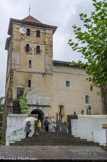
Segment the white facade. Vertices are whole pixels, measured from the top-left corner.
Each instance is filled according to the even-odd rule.
[[[102,129],[102,125],[103,123],[107,123],[107,115],[78,115],[78,119],[72,119],[71,122],[71,127],[72,135],[74,135],[76,137],[80,137],[82,139],[87,139],[88,141],[92,141],[97,142],[101,145],[107,145],[107,129]]]
[[[9,143],[15,143],[15,141],[21,141],[21,139],[24,139],[26,135],[24,131],[25,123],[25,121],[24,121],[28,116],[29,115],[21,114],[9,114],[7,118],[7,122],[6,137],[6,145],[9,145]],[[29,135],[31,138],[34,132],[34,126],[32,122],[31,125],[32,123],[31,127],[30,127],[32,131],[31,132]]]
[[[93,134],[94,142],[97,142],[101,145],[107,146],[107,129],[104,129],[100,131],[95,131]]]

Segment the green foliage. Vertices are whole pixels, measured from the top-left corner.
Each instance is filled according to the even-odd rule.
[[[4,140],[0,139],[0,145],[3,145],[4,144]]]
[[[84,23],[85,31],[84,30],[83,32],[81,28],[76,26],[76,25],[73,26],[73,30],[76,36],[75,39],[76,37],[77,42],[73,42],[73,41],[71,38],[68,43],[72,48],[75,51],[82,53],[83,57],[88,60],[88,63],[86,65],[86,73],[91,76],[88,80],[95,86],[102,89],[104,95],[104,92],[105,94],[104,88],[107,84],[107,4],[106,0],[102,0],[98,1],[96,0],[92,0],[93,2],[93,6],[95,7],[95,11],[91,12],[91,16],[88,18],[87,14],[82,13],[80,14],[80,18],[83,22]],[[82,67],[82,63],[80,63],[81,65]]]
[[[78,67],[83,68],[87,66],[87,63],[81,63],[83,62],[79,60],[77,64],[75,61],[73,61],[69,64],[72,66],[80,66]]]
[[[2,129],[2,125],[3,113],[3,109],[4,103],[3,105],[4,99],[4,97],[0,97],[0,138],[1,136]]]
[[[29,113],[28,108],[26,101],[26,98],[24,96],[20,96],[19,99],[19,104],[21,109],[21,113],[24,114],[28,114]]]

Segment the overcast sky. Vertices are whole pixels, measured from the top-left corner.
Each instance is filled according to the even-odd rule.
[[[54,35],[53,40],[53,59],[55,60],[70,61],[74,60],[75,61],[82,60],[80,54],[74,53],[67,43],[70,38],[74,38],[74,36],[72,26],[75,24],[79,26],[82,26],[82,22],[80,21],[79,14],[83,12],[84,13],[91,14],[89,13],[93,10],[92,1],[93,0],[4,0],[0,0],[0,51],[0,96],[3,96],[5,91],[5,79],[6,75],[7,59],[7,52],[5,49],[5,43],[6,39],[8,36],[7,34],[9,22],[10,18],[21,19],[22,19],[28,16],[29,5],[30,3],[31,9],[31,13],[29,14],[43,23],[50,25],[53,25],[58,27]]]

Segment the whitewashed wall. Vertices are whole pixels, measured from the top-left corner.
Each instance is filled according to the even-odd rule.
[[[9,143],[14,143],[16,141],[20,141],[20,140],[25,138],[26,134],[24,131],[25,123],[25,121],[24,121],[28,116],[29,115],[21,114],[9,114],[7,118],[7,122],[6,137],[6,145],[9,145]],[[32,122],[31,130],[32,130],[29,136],[32,136],[34,132],[34,129],[33,124]]]
[[[96,131],[93,133],[94,141],[94,142],[98,142],[101,146],[102,145],[106,146],[107,144],[107,129],[104,129],[100,131]]]
[[[87,139],[89,141],[93,141],[97,142],[96,141],[100,143],[98,144],[102,144],[105,145],[104,142],[105,141],[106,143],[107,139],[106,131],[102,131],[103,129],[102,130],[102,125],[103,123],[107,123],[107,115],[78,115],[78,119],[72,119],[71,122],[71,128],[72,134],[76,137],[80,137],[82,139]],[[94,132],[98,132],[97,133],[99,132],[99,135],[97,136],[98,135]],[[102,142],[102,138],[106,138],[103,140]]]

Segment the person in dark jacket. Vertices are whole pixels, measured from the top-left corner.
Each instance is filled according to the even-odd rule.
[[[49,123],[47,119],[46,119],[44,123],[45,129],[47,133],[49,130]]]
[[[26,137],[27,139],[30,132],[31,132],[30,127],[31,125],[29,120],[28,122],[26,122],[24,130],[26,133]]]

